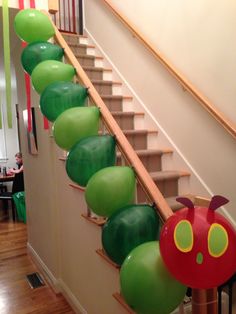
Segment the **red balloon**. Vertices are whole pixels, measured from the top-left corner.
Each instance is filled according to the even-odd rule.
[[[209,207],[210,208],[194,207],[191,202],[181,200],[188,208],[181,209],[167,220],[162,229],[160,237],[160,249],[162,257],[169,271],[178,280],[187,286],[200,289],[207,289],[219,286],[230,278],[236,270],[236,232],[229,222],[221,215],[214,210],[218,207],[219,199],[225,199],[219,196],[214,196]]]

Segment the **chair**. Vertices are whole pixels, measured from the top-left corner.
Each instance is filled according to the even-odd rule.
[[[0,193],[7,192],[7,186],[5,185],[1,182],[0,185]]]
[[[8,205],[9,201],[11,202],[12,216],[13,221],[16,221],[17,215],[15,203],[13,198],[13,194],[18,193],[16,192],[24,191],[24,180],[23,171],[18,173],[17,173],[14,175],[12,187],[12,191],[10,192],[5,191],[5,192],[0,193],[0,200],[4,201],[3,202],[4,207],[5,211],[8,211]]]
[[[9,200],[11,202],[12,216],[13,221],[16,221],[16,211],[14,201],[12,196],[12,192],[6,192],[8,191],[0,193],[0,200],[4,201],[3,202],[4,210],[7,211],[8,211],[9,207],[8,208],[8,204]]]

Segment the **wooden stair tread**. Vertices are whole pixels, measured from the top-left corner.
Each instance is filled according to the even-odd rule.
[[[133,111],[113,111],[111,112],[113,116],[136,116],[134,115],[138,114],[140,113],[136,113]]]
[[[190,199],[194,204],[195,200],[195,196],[191,194],[186,194],[188,195],[174,196],[170,197],[166,197],[165,200],[166,200],[168,204],[174,212],[175,212],[180,209],[185,207],[187,207],[177,201],[176,200],[177,197],[186,197]]]
[[[80,38],[86,38],[87,40],[88,36],[84,35],[77,34],[73,33],[70,33],[61,31],[60,32],[62,35],[63,36],[75,37]]]
[[[173,153],[173,150],[169,149],[141,149],[139,150],[135,150],[138,156],[142,156],[155,155],[162,155],[168,153]],[[122,154],[119,152],[117,152],[117,157],[120,157]]]
[[[149,173],[153,180],[156,181],[154,180],[160,181],[172,179],[177,179],[181,177],[188,176],[190,176],[190,173],[185,171],[173,170],[165,170],[163,171],[151,172]]]
[[[92,59],[103,59],[103,57],[101,56],[90,55],[82,54],[74,54],[76,58]]]
[[[118,81],[101,80],[92,79],[91,78],[91,82],[94,84],[107,85],[114,85],[112,84],[118,85],[122,85],[122,83]]]
[[[122,130],[125,135],[130,135],[135,134],[133,135],[138,134],[143,134],[154,133],[152,132],[158,133],[158,131],[156,130],[138,129],[134,129],[136,130]]]
[[[74,47],[89,48],[95,48],[95,46],[90,44],[78,43],[71,43],[67,45]]]
[[[90,70],[99,72],[106,71],[112,72],[112,70],[108,68],[99,67],[91,66],[82,66],[84,70]]]
[[[131,96],[115,95],[101,95],[99,96],[103,99],[115,99],[119,100],[128,99],[132,100],[134,98]]]

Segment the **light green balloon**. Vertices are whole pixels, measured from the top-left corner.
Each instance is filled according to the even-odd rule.
[[[100,216],[108,217],[112,214],[117,210],[133,202],[134,198],[135,186],[135,176],[133,171],[130,167],[120,166],[114,166],[105,168],[99,171],[92,176],[88,182],[86,189],[85,194],[86,201],[90,209],[95,213]]]
[[[21,39],[29,43],[37,41],[46,41],[54,35],[55,31],[53,26],[48,17],[44,14],[38,10],[34,9],[26,9],[17,13],[14,20],[14,28],[16,33],[20,38]]]
[[[56,144],[63,149],[69,151],[72,147],[75,144],[82,139],[86,137],[98,134],[99,124],[99,119],[100,113],[98,107],[75,107],[67,110],[62,113],[58,117],[55,121],[53,127],[53,133]]]
[[[74,67],[68,64],[63,63],[63,62],[52,60],[48,60],[46,61],[40,62],[34,69],[32,73],[32,83],[36,91],[40,94],[41,94],[48,85],[55,82],[60,81],[72,81],[74,74],[75,76],[75,71]]]
[[[151,241],[138,246],[129,253],[121,267],[120,275],[121,293],[128,305],[138,314],[169,314],[182,302],[188,288],[179,282],[170,274],[165,265],[160,254],[159,246],[159,242],[155,241]]]

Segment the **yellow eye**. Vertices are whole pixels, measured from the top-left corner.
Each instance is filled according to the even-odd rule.
[[[227,232],[223,226],[217,223],[213,223],[210,228],[208,234],[208,249],[209,253],[212,257],[216,257],[216,258],[221,256],[224,254],[228,247],[228,236]]]
[[[182,252],[189,252],[192,250],[193,244],[193,234],[192,227],[189,221],[187,220],[181,220],[176,226],[174,232],[174,241],[177,248]]]

